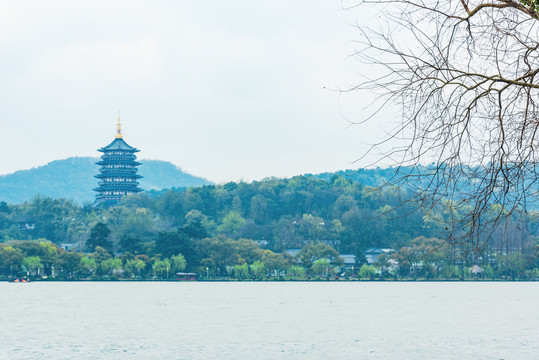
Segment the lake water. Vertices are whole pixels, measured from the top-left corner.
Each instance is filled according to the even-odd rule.
[[[269,282],[217,283],[194,282],[134,283],[37,282],[26,284],[0,283],[0,359],[296,359],[539,359],[539,283],[361,282]]]

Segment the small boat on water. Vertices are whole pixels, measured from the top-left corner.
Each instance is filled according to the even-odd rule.
[[[31,281],[28,279],[20,278],[22,279],[16,278],[14,279],[9,279],[8,281],[11,283],[27,283]]]

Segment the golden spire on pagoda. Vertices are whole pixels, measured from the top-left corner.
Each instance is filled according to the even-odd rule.
[[[121,129],[120,114],[120,110],[118,110],[118,116],[117,131],[116,138],[123,138],[122,134],[121,133]]]

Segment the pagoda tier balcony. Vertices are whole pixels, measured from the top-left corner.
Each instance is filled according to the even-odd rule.
[[[114,178],[118,178],[135,179],[135,180],[143,178],[142,176],[134,173],[125,173],[109,172],[105,172],[94,176],[96,178],[101,179]]]
[[[142,165],[140,164],[142,163],[131,160],[124,160],[118,159],[120,160],[108,161],[109,160],[104,161],[100,161],[96,162],[97,165],[104,166],[110,165],[113,166],[115,165],[120,168],[123,166],[132,167]]]
[[[128,167],[130,168],[124,167],[106,167],[104,166],[98,169],[102,173],[114,173],[133,174],[139,171],[136,167]]]
[[[138,170],[138,169],[134,167],[130,168],[124,168],[126,167],[118,168],[102,167],[99,169],[100,173],[110,173],[127,174],[134,174],[139,171]]]
[[[136,175],[130,176],[114,174],[101,174],[93,176],[101,181],[115,182],[128,183],[132,183],[137,181],[142,178],[140,175]],[[120,179],[122,178],[126,180],[113,180],[116,179]]]
[[[127,190],[131,190],[138,189],[140,184],[126,184],[128,183],[122,184],[106,182],[98,182],[96,190],[97,189],[114,189],[119,190],[117,189]]]
[[[94,176],[104,182],[119,183],[137,183],[137,180],[142,177],[138,176],[123,176],[119,175],[115,176],[108,174],[103,174]]]
[[[100,159],[133,159],[133,160],[137,158],[137,155],[133,153],[115,154],[104,153],[100,155]]]
[[[103,155],[101,156],[135,156],[134,154],[138,151],[122,150],[111,151],[103,150],[105,151],[97,150],[103,152]]]
[[[106,160],[104,161],[102,160],[95,163],[96,164],[101,166],[108,165],[121,165],[136,166],[140,166],[141,164],[142,163],[131,160],[116,160],[112,161]]]
[[[138,183],[132,183],[108,182],[99,182],[98,184],[100,188],[116,188],[114,189],[120,188],[129,189],[133,189],[138,187]]]
[[[107,203],[116,204],[121,201],[122,196],[112,196],[108,197],[96,197],[96,200],[98,204]]]
[[[124,174],[119,176],[128,176],[134,175],[138,172],[138,168],[107,168],[103,167],[99,169],[100,173],[105,174]]]
[[[109,181],[105,180],[103,181],[99,181],[98,184],[100,187],[103,186],[124,187],[138,186],[140,182],[134,181]]]
[[[115,156],[108,156],[104,155],[99,159],[102,161],[116,162],[119,161],[136,161],[137,157],[133,155],[133,156],[126,155],[124,156],[119,156],[113,155]]]
[[[142,189],[138,188],[129,189],[107,188],[100,187],[98,188],[94,188],[93,190],[99,193],[96,197],[101,197],[110,195],[111,196],[119,196],[129,194],[137,193],[143,191]]]
[[[140,152],[140,150],[134,148],[128,149],[121,149],[112,150],[105,148],[101,148],[96,150],[105,154],[113,155],[132,154],[138,152]]]
[[[96,197],[96,201],[100,203],[105,202],[119,202],[124,195],[97,195]]]
[[[100,174],[103,174],[107,176],[114,177],[119,176],[130,177],[141,176],[137,174],[138,170],[138,169],[135,168],[131,169],[123,169],[125,168],[118,169],[104,168],[100,168]]]
[[[96,199],[101,199],[116,200],[120,200],[123,195],[98,195],[97,194]]]

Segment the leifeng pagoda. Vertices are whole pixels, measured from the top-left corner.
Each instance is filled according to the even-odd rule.
[[[138,187],[141,176],[137,174],[137,166],[142,164],[137,162],[135,153],[140,151],[139,150],[127,144],[123,139],[121,128],[120,117],[118,117],[117,132],[115,139],[107,146],[97,150],[103,153],[101,157],[101,161],[95,163],[101,166],[99,175],[94,176],[99,179],[98,187],[93,190],[98,193],[96,196],[96,205],[104,204],[113,205],[117,203],[125,195],[141,192],[143,190]]]

